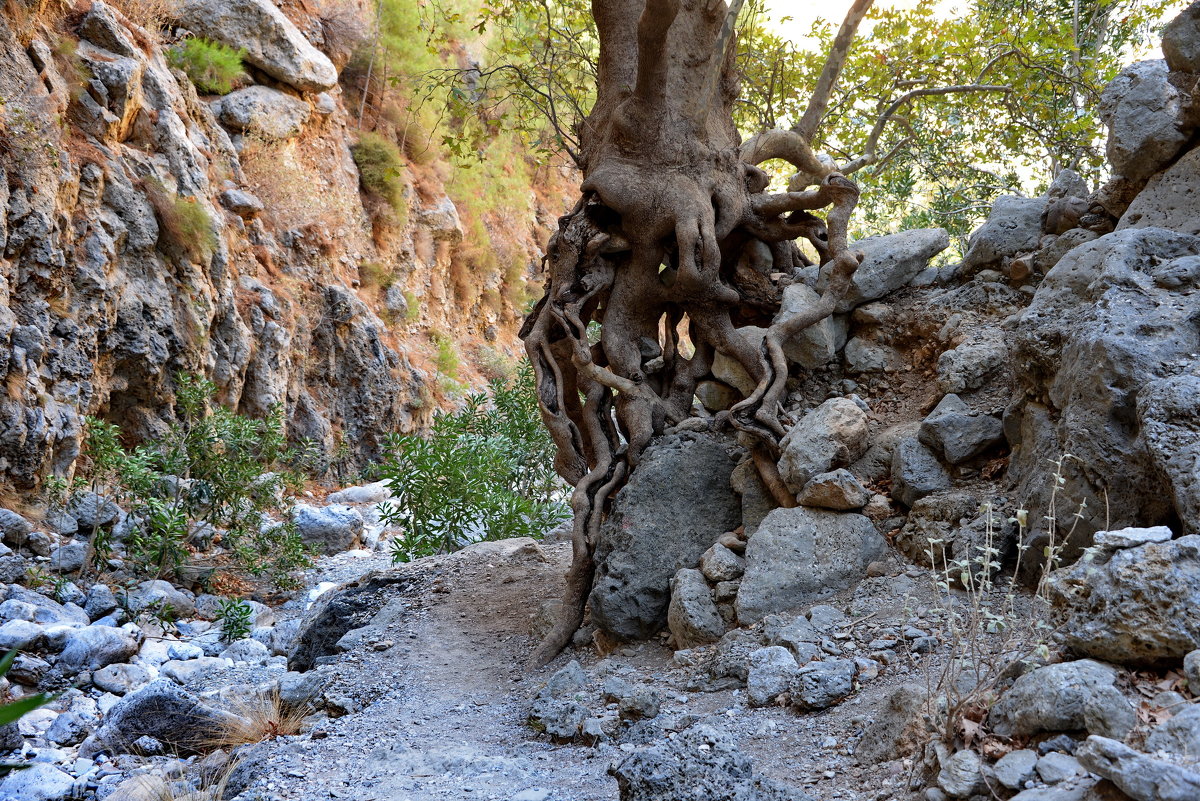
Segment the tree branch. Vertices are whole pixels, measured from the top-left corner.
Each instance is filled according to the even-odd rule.
[[[873,4],[873,0],[855,0],[846,15],[835,39],[804,114],[791,130],[803,137],[806,141],[811,142],[826,112],[832,93],[845,62],[859,25]]]

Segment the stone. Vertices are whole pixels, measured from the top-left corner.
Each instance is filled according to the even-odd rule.
[[[745,563],[743,558],[718,541],[701,556],[700,569],[706,579],[714,583],[739,579],[744,573]],[[741,549],[744,553],[744,542]]]
[[[1114,739],[1092,735],[1076,750],[1076,756],[1087,770],[1110,781],[1123,792],[1135,801],[1193,801],[1200,796],[1200,773],[1169,762],[1152,758],[1133,749]]]
[[[755,780],[752,761],[738,750],[730,735],[711,726],[697,723],[675,737],[638,748],[608,770],[617,779],[620,801],[716,801],[812,801],[806,794],[797,789],[785,787],[764,779]]]
[[[1007,195],[996,199],[985,223],[969,237],[967,250],[959,270],[962,275],[971,276],[985,269],[999,269],[1016,256],[1036,250],[1042,234],[1042,217],[1047,205],[1047,198],[1030,198]]]
[[[264,664],[271,654],[267,645],[250,638],[244,638],[233,643],[220,654],[220,658],[229,660],[233,662],[243,662],[256,665]]]
[[[32,524],[21,515],[11,510],[0,508],[0,540],[5,544],[19,548],[24,545],[28,536],[33,530]]]
[[[115,663],[106,666],[92,673],[92,683],[100,689],[118,695],[125,695],[148,683],[151,679],[149,672],[143,667],[139,665],[120,663]]]
[[[74,517],[80,530],[89,532],[100,526],[107,525],[116,521],[121,511],[114,501],[106,497],[90,491],[84,491],[73,496],[67,507],[67,512]]]
[[[757,383],[736,358],[724,351],[718,350],[714,355],[711,371],[713,376],[720,381],[735,388],[742,397],[748,397],[755,390]],[[755,353],[759,350],[766,333],[766,328],[755,326],[745,326],[735,330],[734,335],[741,338]]]
[[[43,735],[47,740],[58,745],[69,746],[77,745],[83,741],[94,727],[94,722],[74,712],[68,711],[57,716]]]
[[[725,632],[725,625],[712,598],[712,594],[702,573],[694,569],[681,569],[671,581],[671,595],[667,619],[675,648],[689,648],[719,640]]]
[[[982,758],[973,750],[962,750],[954,753],[942,762],[937,778],[938,786],[952,798],[968,798],[984,787],[984,780],[982,768]]]
[[[1075,757],[1059,752],[1052,752],[1039,758],[1036,767],[1037,774],[1047,784],[1057,784],[1083,774],[1087,772]]]
[[[1053,572],[1047,583],[1048,594],[1061,620],[1065,623],[1064,638],[1068,647],[1078,654],[1127,665],[1147,665],[1169,660],[1179,660],[1200,646],[1200,535],[1189,535],[1178,539],[1110,552],[1092,552],[1073,565]]]
[[[1162,35],[1162,50],[1169,69],[1176,72],[1193,73],[1200,73],[1200,6],[1193,2],[1170,21],[1164,29]]]
[[[852,659],[830,659],[823,661],[810,663],[797,671],[791,683],[790,692],[793,705],[803,711],[821,710],[835,705],[853,692],[857,667]]]
[[[299,135],[309,118],[311,111],[309,104],[298,98],[275,89],[258,85],[254,85],[233,92],[220,98],[212,103],[213,112],[219,121],[232,131],[251,134],[267,140],[285,140]]]
[[[223,727],[230,725],[235,718],[231,714],[210,706],[169,680],[159,679],[127,695],[109,710],[100,729],[80,747],[80,756],[90,756],[105,749],[117,754],[139,737],[148,736],[159,741],[172,752],[184,756],[204,752],[207,744],[216,741]]]
[[[362,515],[358,510],[346,505],[339,504],[323,507],[316,507],[306,504],[297,504],[293,511],[293,520],[298,535],[306,544],[314,548],[317,552],[332,555],[351,549],[361,539],[365,524]]]
[[[837,305],[836,313],[846,313],[863,304],[880,298],[908,284],[914,277],[928,266],[930,259],[950,246],[947,231],[939,227],[908,230],[893,234],[870,237],[851,243],[851,249],[863,252],[865,257],[851,278],[851,285],[846,295]],[[816,287],[817,291],[823,291],[828,280],[829,267],[824,267]]]
[[[1134,198],[1118,223],[1117,230],[1155,227],[1193,235],[1200,235],[1200,147],[1188,152],[1176,162],[1151,178],[1144,189]]]
[[[1103,90],[1098,108],[1099,117],[1109,131],[1106,154],[1114,172],[1132,181],[1144,181],[1172,160],[1180,151],[1188,139],[1187,133],[1180,129],[1183,95],[1169,79],[1168,64],[1163,60],[1148,60],[1134,63],[1122,70]]]
[[[284,708],[291,710],[308,711],[316,708],[322,695],[331,684],[332,678],[326,670],[318,670],[305,673],[288,672],[279,678],[279,699]]]
[[[71,573],[78,571],[83,567],[89,546],[86,542],[71,542],[53,550],[50,556],[49,568],[52,572],[60,574]]]
[[[93,621],[110,613],[118,608],[117,599],[111,588],[104,584],[96,583],[88,590],[83,607],[89,618]]]
[[[911,508],[920,499],[936,492],[947,490],[951,485],[951,478],[936,456],[915,437],[906,437],[899,442],[893,454],[891,474],[892,478],[891,497]]]
[[[935,492],[919,499],[911,507],[907,520],[893,541],[895,547],[909,559],[917,564],[927,567],[942,566],[946,564],[944,555],[948,554],[951,560],[959,560],[973,556],[962,547],[957,547],[960,534],[971,517],[977,513],[980,505],[978,498],[969,492],[957,490]]]
[[[846,341],[846,325],[835,315],[830,315],[803,329],[790,339],[782,343],[783,351],[788,360],[809,369],[822,367],[836,360],[837,354]],[[780,308],[771,324],[778,324],[805,312],[819,300],[820,294],[804,283],[795,283],[784,287]]]
[[[14,554],[0,556],[0,584],[8,584],[15,583],[24,579],[28,570],[29,562],[24,558]]]
[[[1181,522],[1184,533],[1200,534],[1200,373],[1165,377],[1148,383],[1138,394],[1137,411],[1141,427],[1141,437],[1151,461],[1169,484],[1175,512]],[[1189,258],[1192,284],[1200,287],[1200,256]]]
[[[51,665],[46,661],[30,654],[18,653],[15,657],[4,677],[10,681],[25,686],[36,687],[45,675],[49,672]]]
[[[84,670],[96,670],[111,664],[125,662],[138,653],[141,644],[140,638],[127,630],[105,626],[90,626],[77,629],[67,637],[65,646],[57,658],[57,666],[74,674]]]
[[[142,582],[128,597],[128,606],[135,612],[154,607],[162,611],[168,611],[178,618],[188,618],[195,615],[195,595],[189,591],[179,588],[164,580],[159,579]]]
[[[788,691],[799,670],[796,659],[788,649],[782,646],[774,645],[758,649],[750,654],[747,682],[747,697],[751,706],[765,706],[774,702],[779,695]]]
[[[27,768],[9,773],[0,783],[0,798],[24,801],[58,801],[71,797],[75,781],[70,775],[47,763],[35,762]]]
[[[1026,782],[1033,778],[1039,757],[1036,752],[1030,749],[1019,749],[1007,753],[998,760],[992,768],[996,779],[1005,787],[1012,790],[1019,790],[1023,788]]]
[[[767,614],[809,605],[834,593],[856,586],[865,575],[867,565],[884,556],[886,544],[870,520],[859,514],[796,507],[776,509],[767,516],[749,541],[746,551],[746,570],[739,588],[736,605],[739,622],[743,624],[757,622]]]
[[[188,660],[200,658],[205,655],[204,649],[191,643],[181,642],[174,642],[169,644],[167,654],[170,660]]]
[[[944,393],[962,393],[979,389],[1008,363],[1009,351],[1003,339],[996,332],[988,332],[975,339],[968,341],[942,353],[937,362],[937,381],[939,389]]]
[[[868,441],[868,419],[865,411],[848,398],[835,398],[826,401],[808,413],[789,431],[780,444],[781,454],[778,465],[780,474],[789,490],[799,493],[815,475],[851,465],[866,452]]]
[[[980,455],[1002,443],[1004,439],[1003,424],[999,419],[990,415],[976,413],[956,395],[952,393],[946,395],[922,422],[918,434],[919,442],[942,454],[946,461],[955,466]]]
[[[872,437],[866,453],[848,468],[861,482],[874,483],[890,477],[891,465],[894,452],[899,442],[906,437],[918,435],[919,421],[890,426]]]
[[[803,665],[824,654],[818,646],[825,637],[803,616],[790,617],[785,615],[768,615],[763,620],[763,637],[768,645],[785,647],[790,650],[798,665]]]
[[[894,372],[901,369],[905,363],[903,356],[893,347],[856,336],[848,341],[845,347],[844,356],[847,372],[854,375],[882,372]]]
[[[1089,659],[1041,667],[1018,678],[1011,688],[993,705],[988,719],[991,730],[1003,737],[1023,737],[1045,732],[1063,732],[1086,730],[1091,733],[1122,738],[1132,731],[1137,721],[1135,709],[1114,685],[1118,675],[1114,669]]]
[[[1200,649],[1189,652],[1186,656],[1183,661],[1184,672],[1186,677],[1189,691],[1195,696],[1200,696]]]
[[[1173,716],[1157,725],[1146,739],[1147,750],[1196,759],[1200,754],[1200,704],[1193,703],[1173,710]]]
[[[1150,544],[1164,543],[1172,539],[1174,535],[1170,528],[1163,526],[1156,526],[1147,528],[1137,527],[1129,527],[1114,531],[1102,531],[1096,532],[1093,538],[1093,546],[1101,551],[1112,552],[1119,550]]]
[[[184,27],[195,34],[244,51],[244,60],[271,76],[301,91],[318,92],[331,89],[337,84],[337,71],[330,59],[316,49],[284,14],[266,0],[184,0],[175,10],[176,20]]]
[[[288,657],[288,669],[299,672],[310,671],[319,660],[339,653],[338,643],[349,631],[367,626],[377,620],[384,622],[398,618],[406,609],[403,596],[412,583],[412,576],[394,569],[371,572],[355,580],[335,587],[321,594],[307,611],[301,621]],[[507,541],[519,544],[521,539]]]
[[[697,383],[695,394],[704,408],[710,412],[716,412],[728,409],[737,403],[743,396],[731,386],[723,382],[714,380],[703,380]]]
[[[383,480],[364,485],[348,487],[330,494],[326,498],[326,502],[332,504],[372,504],[388,501],[392,496],[392,490],[388,481]]]
[[[265,207],[262,201],[256,196],[245,190],[235,188],[222,191],[218,198],[222,206],[244,220],[252,220],[262,213]]]
[[[0,651],[5,653],[11,650],[28,651],[37,649],[44,637],[44,627],[29,621],[17,619],[8,621],[0,625]]]
[[[860,509],[867,505],[872,493],[864,487],[852,473],[844,468],[839,468],[833,471],[816,475],[807,482],[797,497],[798,502],[804,506],[844,511]]]
[[[730,457],[726,441],[703,435],[677,434],[667,435],[645,451],[639,466],[613,502],[612,512],[602,525],[596,549],[596,576],[589,601],[593,620],[600,628],[623,640],[649,637],[661,630],[667,622],[671,580],[680,569],[697,567],[703,554],[722,534],[741,525],[741,503],[729,485],[736,462]]]
[[[186,660],[171,659],[160,666],[160,675],[182,685],[191,685],[200,683],[213,673],[229,668],[229,663],[223,658],[211,656],[203,656]]]
[[[916,684],[906,684],[898,687],[889,694],[874,716],[873,725],[868,727],[855,750],[855,756],[861,764],[874,764],[898,759],[911,753],[927,741],[925,720],[928,712],[928,690]]]

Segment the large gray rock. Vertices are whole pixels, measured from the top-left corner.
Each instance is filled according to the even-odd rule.
[[[1200,535],[1190,535],[1171,541],[1118,550],[1110,553],[1098,550],[1070,566],[1051,573],[1047,586],[1052,601],[1063,620],[1065,643],[1076,653],[1122,664],[1141,665],[1180,659],[1200,646]]]
[[[778,464],[781,477],[792,492],[798,493],[816,475],[849,465],[856,461],[865,453],[868,443],[868,416],[854,401],[846,398],[835,398],[826,401],[808,413],[787,433],[780,445],[782,452]]]
[[[739,526],[741,505],[729,485],[736,462],[729,454],[727,442],[708,436],[683,434],[670,435],[648,448],[628,484],[617,495],[610,515],[601,528],[596,551],[596,578],[589,602],[594,623],[620,638],[633,639],[650,636],[661,630],[667,619],[671,578],[682,568],[696,568],[703,553],[724,533]]]
[[[937,386],[945,393],[962,393],[981,388],[1006,365],[1009,355],[1008,347],[1002,337],[996,331],[987,331],[983,334],[942,353],[937,362]]]
[[[1200,797],[1200,772],[1179,766],[1168,761],[1155,759],[1139,752],[1114,739],[1092,735],[1077,750],[1075,755],[1089,771],[1110,781],[1135,801],[1193,801]]]
[[[351,549],[361,538],[365,525],[363,517],[357,509],[343,504],[337,504],[324,507],[316,507],[306,504],[297,504],[293,512],[293,521],[296,527],[296,532],[304,543],[320,553],[332,555]]]
[[[212,107],[215,115],[225,126],[237,132],[254,134],[264,139],[277,140],[287,139],[297,136],[308,121],[311,111],[309,104],[301,99],[272,88],[254,85],[233,92],[213,102]]]
[[[1151,751],[1160,751],[1179,756],[1195,758],[1200,755],[1200,704],[1194,703],[1179,710],[1174,710],[1173,716],[1155,727],[1146,740],[1146,747]]]
[[[5,544],[18,548],[24,545],[27,537],[33,529],[32,524],[21,515],[11,510],[0,508],[0,540]]]
[[[73,496],[67,507],[67,511],[76,521],[79,528],[89,532],[96,527],[103,526],[116,521],[121,511],[115,502],[106,496],[89,491],[84,491]]]
[[[140,637],[125,629],[105,626],[89,626],[75,630],[66,640],[66,644],[57,660],[57,665],[65,671],[77,673],[83,670],[94,670],[111,664],[125,662],[138,653],[140,646]]]
[[[1193,2],[1164,27],[1162,38],[1162,50],[1166,61],[1170,69],[1177,72],[1200,73],[1200,2]]]
[[[993,767],[995,778],[1004,786],[1013,790],[1019,790],[1034,776],[1038,758],[1036,751],[1029,749],[1018,749],[1002,756]]]
[[[992,707],[988,720],[992,731],[1004,737],[1023,737],[1045,732],[1086,730],[1091,733],[1124,738],[1137,724],[1136,714],[1131,704],[1115,686],[1117,672],[1112,668],[1089,659],[1074,662],[1048,665],[1021,676],[1013,685]]]
[[[948,555],[951,561],[968,560],[974,555],[965,552],[965,548],[957,547],[960,536],[969,520],[978,512],[980,505],[979,498],[968,492],[951,490],[931,494],[917,500],[912,506],[905,524],[894,540],[894,546],[909,559],[918,564],[928,567],[943,566],[948,563],[944,555]]]
[[[1194,235],[1200,234],[1200,148],[1194,148],[1173,164],[1150,179],[1146,186],[1132,201],[1117,225],[1118,230],[1133,228],[1156,227]]]
[[[951,478],[936,456],[915,437],[906,437],[899,442],[893,454],[891,473],[892,481],[891,494],[893,498],[910,507],[922,498],[934,493],[949,489],[951,485]]]
[[[967,250],[960,269],[965,275],[972,275],[984,269],[1000,269],[1005,262],[1020,254],[1036,250],[1042,234],[1041,223],[1043,213],[1047,205],[1047,198],[1028,198],[1017,196],[1001,196],[995,201],[986,222],[969,237]]]
[[[742,579],[736,603],[739,622],[746,624],[756,622],[767,614],[809,605],[834,593],[854,586],[865,577],[867,565],[883,557],[887,546],[872,523],[863,515],[797,507],[776,509],[766,517],[748,543],[746,551],[746,571]]]
[[[756,650],[750,654],[747,682],[747,697],[751,706],[765,706],[775,701],[779,695],[789,690],[800,669],[791,651],[781,645],[773,645]]]
[[[707,725],[700,724],[689,728],[678,736],[636,750],[608,770],[618,782],[620,801],[782,801],[811,801],[807,795],[797,789],[783,787],[768,780],[755,780],[751,760],[739,751],[729,734]]]
[[[1193,322],[1200,313],[1200,283],[1184,267],[1200,253],[1200,238],[1153,227],[1116,231],[1070,251],[1043,279],[1030,306],[1015,319],[1013,359],[1019,392],[1004,424],[1013,451],[1008,475],[1015,481],[1016,504],[1029,510],[1032,533],[1029,543],[1038,552],[1048,540],[1043,522],[1053,486],[1051,461],[1069,452],[1074,457],[1063,462],[1063,482],[1055,493],[1060,519],[1081,512],[1061,557],[1069,561],[1077,557],[1097,530],[1184,519],[1175,506],[1176,493],[1170,476],[1164,473],[1149,446],[1138,411],[1139,397],[1159,379],[1186,373],[1200,351],[1200,330]],[[1157,402],[1144,405],[1148,422],[1162,406]]]
[[[331,61],[311,44],[294,24],[268,0],[185,0],[176,9],[176,18],[181,25],[196,34],[244,51],[246,61],[271,76],[300,90],[317,92],[333,88],[337,82],[337,72]]]
[[[230,713],[209,706],[168,679],[159,679],[128,695],[109,710],[100,729],[80,747],[81,756],[89,756],[103,750],[123,754],[137,738],[148,736],[157,740],[174,752],[183,755],[200,753],[219,740],[220,731],[235,721]]]
[[[947,394],[922,422],[918,435],[919,441],[943,455],[950,464],[959,464],[979,455],[1003,441],[1003,426],[1000,420],[990,415],[975,412],[955,394]]]
[[[916,684],[904,684],[892,691],[875,713],[872,726],[868,727],[855,750],[855,755],[861,764],[872,764],[898,759],[923,746],[928,740],[930,704],[928,689]]]
[[[68,774],[52,765],[43,762],[34,763],[25,769],[12,772],[0,783],[0,799],[12,799],[12,801],[58,801],[72,797],[74,779]]]
[[[862,509],[870,499],[871,492],[865,488],[851,472],[842,467],[830,472],[818,474],[808,481],[797,497],[798,502],[805,506],[843,511]]]
[[[319,598],[306,613],[300,624],[288,657],[288,670],[300,672],[309,671],[321,660],[340,652],[338,643],[349,631],[365,627],[378,617],[388,614],[398,619],[405,611],[405,598],[413,584],[412,576],[401,571],[388,570],[373,572],[328,591]]]
[[[809,663],[797,671],[791,683],[791,693],[792,703],[802,711],[808,711],[824,709],[834,705],[850,695],[854,690],[854,680],[857,673],[855,662],[850,659],[830,659],[822,661]]]
[[[51,571],[60,574],[76,572],[83,567],[89,546],[86,542],[70,542],[55,549],[51,552],[49,566]]]
[[[978,753],[969,749],[955,752],[943,761],[937,777],[938,786],[947,794],[954,798],[966,798],[974,795],[976,791],[984,789],[983,763]]]
[[[133,592],[128,593],[127,602],[130,609],[135,612],[150,608],[156,608],[161,611],[168,611],[176,618],[185,618],[192,617],[196,611],[194,594],[187,590],[179,588],[164,580],[158,579],[141,582]]]
[[[1109,130],[1106,152],[1114,172],[1132,181],[1143,181],[1161,169],[1178,154],[1188,139],[1187,133],[1180,129],[1184,97],[1178,88],[1170,82],[1167,63],[1162,60],[1150,60],[1135,63],[1123,69],[1103,91],[1098,109],[1100,117]]]
[[[671,596],[666,619],[676,648],[689,648],[719,640],[725,632],[725,626],[713,600],[712,593],[703,574],[699,570],[686,568],[678,571],[670,582]]]
[[[862,251],[865,257],[853,275],[848,292],[836,308],[837,313],[851,312],[855,307],[884,296],[906,285],[919,273],[927,267],[930,260],[949,246],[948,233],[940,227],[904,231],[894,234],[871,237],[852,243],[851,248]],[[822,273],[816,289],[823,290],[828,278],[828,267]]]
[[[831,315],[802,330],[791,339],[783,343],[784,354],[789,360],[809,369],[819,368],[835,360],[838,352],[846,343],[847,327],[845,319],[836,315]],[[785,286],[779,311],[772,323],[777,324],[804,312],[816,303],[820,296],[817,291],[802,282]]]

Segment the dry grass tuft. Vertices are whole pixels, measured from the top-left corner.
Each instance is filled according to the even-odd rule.
[[[290,708],[282,702],[277,691],[265,695],[257,693],[247,696],[238,696],[227,702],[227,711],[231,713],[220,730],[207,744],[207,749],[230,749],[241,745],[252,744],[279,737],[299,734],[308,711],[305,707]]]

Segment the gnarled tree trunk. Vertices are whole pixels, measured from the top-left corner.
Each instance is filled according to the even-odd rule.
[[[777,474],[778,444],[785,432],[779,417],[789,370],[781,346],[795,334],[832,313],[861,257],[847,249],[847,222],[859,195],[855,184],[816,157],[794,132],[777,131],[742,146],[730,110],[739,90],[731,43],[739,0],[728,6],[721,0],[593,0],[593,11],[600,39],[598,98],[580,133],[583,180],[578,205],[561,219],[548,248],[546,294],[526,321],[521,333],[536,371],[541,413],[559,448],[555,467],[572,486],[574,559],[568,577],[562,617],[533,656],[539,665],[555,657],[581,623],[594,572],[593,552],[608,502],[634,469],[651,438],[690,415],[697,382],[709,374],[715,351],[733,357],[758,384],[753,393],[714,421],[741,432],[766,483],[785,505],[795,505]],[[772,325],[785,286],[797,280],[794,270],[808,264],[794,240],[809,240],[830,272],[826,290],[808,311]],[[790,193],[766,194],[767,175],[754,164],[772,156],[789,159],[807,177]],[[740,256],[756,240],[769,246],[774,262],[766,273],[747,266]],[[736,330],[749,324],[768,328],[760,348]],[[831,207],[824,221],[811,212]],[[598,325],[598,342],[588,340]]]

